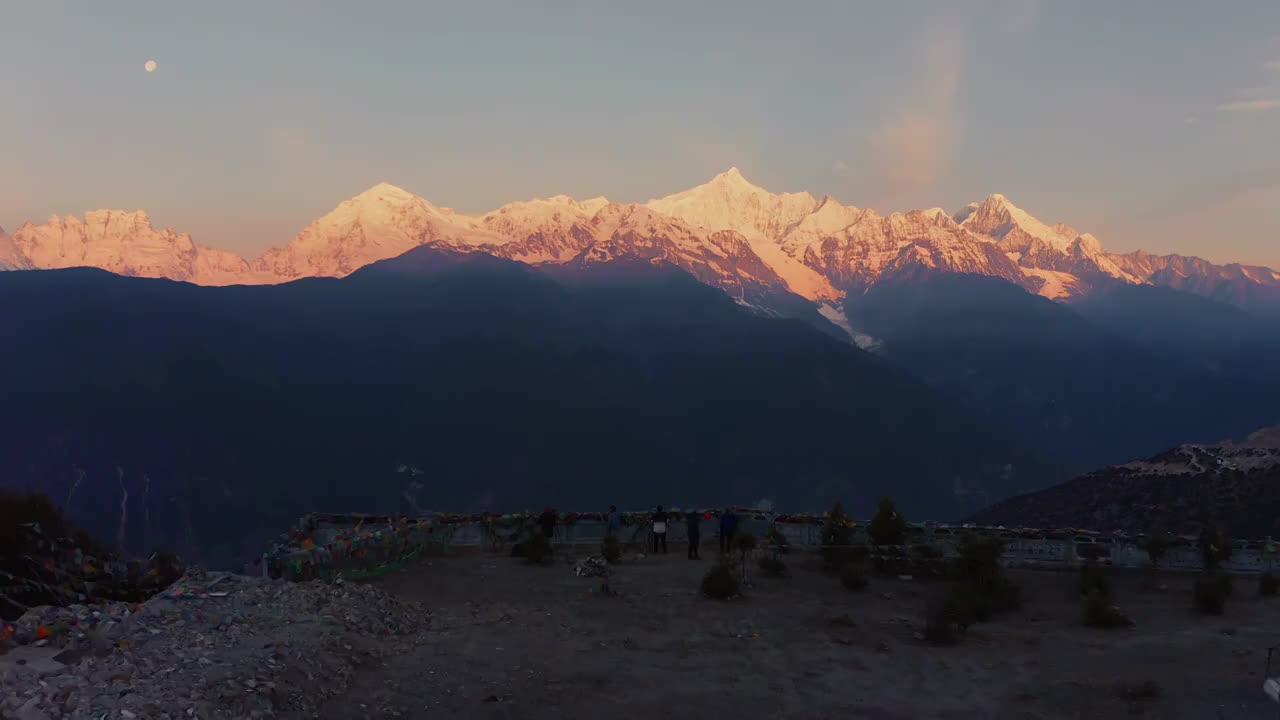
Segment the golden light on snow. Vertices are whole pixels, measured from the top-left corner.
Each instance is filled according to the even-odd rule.
[[[153,72],[158,68],[158,63],[154,60],[147,60],[144,64],[144,69],[149,73]]]

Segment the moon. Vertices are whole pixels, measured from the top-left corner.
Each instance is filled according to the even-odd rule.
[[[155,71],[158,67],[158,63],[154,60],[147,60],[144,64],[144,68],[146,72],[150,73]]]

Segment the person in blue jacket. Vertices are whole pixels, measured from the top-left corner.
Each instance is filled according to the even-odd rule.
[[[722,554],[733,551],[733,543],[738,524],[738,518],[731,508],[726,508],[720,519],[720,550]]]
[[[612,537],[616,537],[621,530],[622,524],[622,519],[620,514],[617,509],[616,505],[610,505],[609,511],[606,517],[606,535]]]

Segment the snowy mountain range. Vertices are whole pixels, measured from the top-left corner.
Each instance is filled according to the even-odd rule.
[[[1193,256],[1106,253],[1097,238],[1067,225],[1042,222],[997,193],[952,214],[938,208],[886,215],[804,193],[772,193],[749,182],[735,167],[696,187],[642,204],[613,203],[602,197],[579,201],[564,195],[509,204],[483,215],[465,215],[383,182],[356,196],[310,224],[290,242],[253,260],[195,243],[187,233],[154,228],[144,211],[91,210],[83,219],[53,217],[42,225],[24,224],[9,237],[0,230],[0,269],[13,270],[95,266],[121,275],[168,278],[203,285],[272,284],[313,276],[342,277],[364,266],[426,244],[464,252],[482,252],[531,264],[554,263],[568,267],[626,259],[672,264],[725,291],[742,304],[774,312],[781,298],[803,298],[839,325],[841,299],[881,283],[907,282],[923,273],[966,273],[994,276],[1051,299],[1069,301],[1116,284],[1163,285],[1243,306],[1280,306],[1280,273],[1265,267],[1213,264]]]

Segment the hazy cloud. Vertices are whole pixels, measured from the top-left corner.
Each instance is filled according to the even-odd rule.
[[[1280,109],[1280,99],[1257,99],[1259,100],[1239,101],[1226,103],[1218,105],[1216,109],[1220,112],[1228,112],[1232,113],[1265,111],[1275,109]]]
[[[1025,32],[1034,28],[1038,22],[1042,11],[1042,0],[999,0],[996,5],[996,16],[1002,19],[1005,29],[1015,32]]]
[[[1147,208],[1133,217],[1128,221],[1139,223],[1164,220],[1192,214],[1233,201],[1245,195],[1280,187],[1280,166],[1220,178],[1192,186],[1164,198],[1158,203]]]
[[[1280,72],[1280,59],[1267,62],[1264,64],[1266,68],[1273,71]]]
[[[1240,97],[1252,99],[1264,99],[1280,93],[1280,89],[1273,86],[1257,86],[1241,88],[1237,93]]]
[[[838,159],[833,162],[832,166],[832,170],[838,172],[844,172],[849,170],[848,164],[843,160]]]
[[[280,128],[274,131],[273,138],[274,142],[281,146],[288,148],[301,148],[305,146],[307,140],[305,131],[297,128]]]
[[[957,132],[957,91],[965,62],[965,33],[959,29],[939,26],[925,35],[924,44],[914,83],[914,95],[900,109],[887,119],[869,139],[881,178],[887,180],[894,196],[908,196],[931,187],[950,164],[954,150]]]

